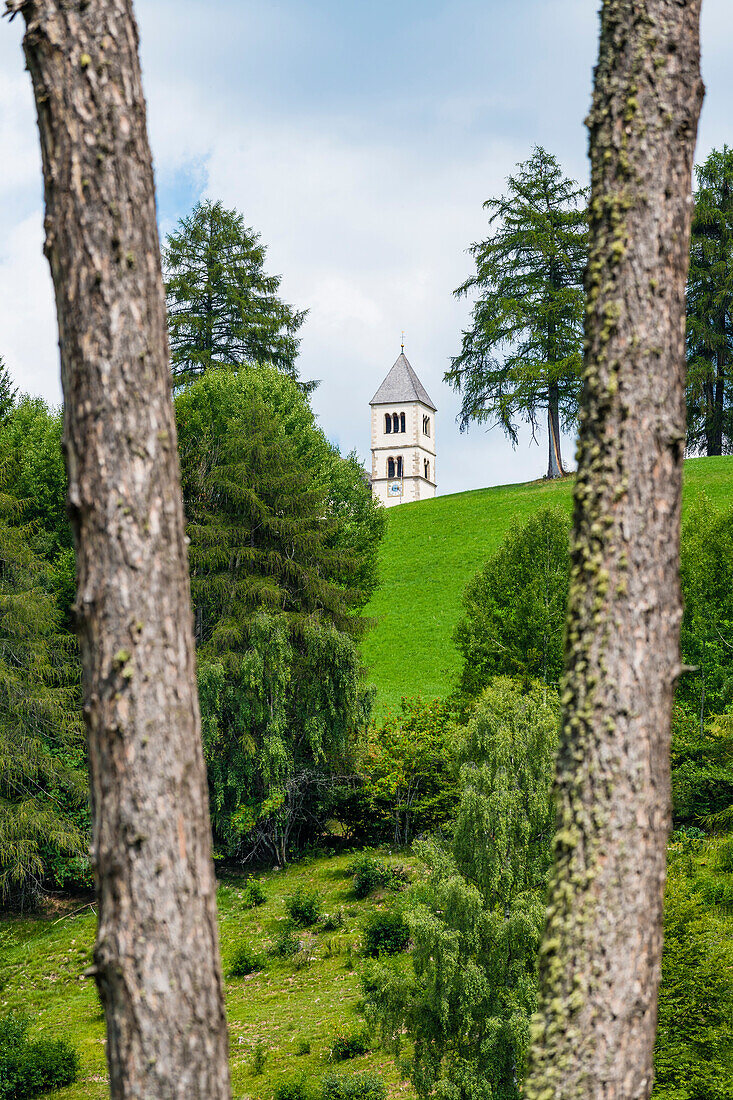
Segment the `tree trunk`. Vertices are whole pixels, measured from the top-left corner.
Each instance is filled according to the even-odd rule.
[[[699,0],[603,0],[599,64],[590,119],[592,178],[585,369],[576,488],[563,724],[558,763],[558,831],[540,968],[540,1001],[526,1097],[530,1100],[632,1100],[650,1096],[662,938],[662,907],[669,814],[669,733],[673,684],[680,669],[678,643],[681,612],[678,559],[682,459],[685,439],[685,288],[689,246],[691,169],[702,90],[699,72]]]
[[[113,1098],[215,1100],[229,1096],[226,1025],[220,969],[205,771],[201,748],[185,540],[174,420],[170,396],[168,351],[152,169],[131,0],[11,0],[10,9],[26,18],[24,48],[36,98],[45,176],[46,244],[56,294],[64,396],[68,502],[77,555],[77,605],[90,759],[94,866],[100,908],[94,967],[107,1021],[107,1053]]]
[[[562,477],[565,473],[562,462],[559,417],[559,393],[557,384],[550,384],[548,392],[548,432],[549,446],[548,479],[554,479]]]

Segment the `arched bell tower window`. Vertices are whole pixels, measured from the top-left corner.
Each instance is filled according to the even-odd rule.
[[[393,432],[398,433],[400,429],[399,426],[399,418],[397,413],[394,413],[392,417],[393,425]]]
[[[427,415],[423,415],[423,434],[428,437],[430,437],[430,417]]]
[[[424,462],[424,475],[426,480],[430,480],[430,465],[429,460],[425,459]]]
[[[401,433],[406,433],[406,417],[404,411],[400,415],[400,429]]]
[[[387,461],[387,477],[392,480],[395,476],[395,462],[393,457],[389,457]]]
[[[403,477],[403,460],[402,456],[390,457],[387,460],[387,475],[388,479],[401,478]]]
[[[385,414],[385,433],[390,434],[392,430],[392,418],[390,414]]]

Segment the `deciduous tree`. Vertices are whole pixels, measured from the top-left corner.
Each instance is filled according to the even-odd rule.
[[[691,165],[702,94],[699,66],[699,0],[604,0],[593,103],[589,119],[592,175],[584,383],[581,409],[563,704],[565,708],[558,760],[558,827],[546,930],[541,951],[541,994],[532,1070],[526,1088],[528,1100],[637,1100],[650,1096],[662,939],[662,909],[669,816],[669,733],[674,681],[680,671],[678,558],[682,463],[685,440],[684,300],[689,252]]]

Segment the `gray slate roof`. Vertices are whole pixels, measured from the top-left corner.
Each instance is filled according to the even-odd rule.
[[[403,352],[398,358],[370,402],[370,405],[399,404],[418,401],[436,412],[436,408]]]

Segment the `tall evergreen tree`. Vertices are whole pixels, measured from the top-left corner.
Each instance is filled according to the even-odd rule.
[[[459,297],[476,294],[470,326],[463,334],[462,348],[444,378],[462,394],[461,426],[464,430],[471,421],[498,423],[516,445],[518,421],[528,422],[535,431],[541,412],[546,412],[549,438],[548,478],[563,475],[560,427],[575,424],[580,384],[584,306],[583,275],[587,255],[585,202],[586,191],[564,176],[556,158],[539,146],[508,180],[506,195],[486,202],[492,234],[486,239],[470,247],[477,271],[454,292]]]
[[[356,640],[365,625],[358,613],[374,580],[371,564],[382,527],[375,506],[356,499],[353,462],[337,458],[316,425],[306,398],[294,383],[269,367],[254,372],[212,371],[178,396],[177,409],[199,661],[199,683],[215,837],[221,849],[231,856],[259,848],[282,863],[295,830],[305,825],[297,816],[304,785],[322,782],[329,765],[364,718],[365,695],[360,682],[360,663]],[[350,491],[330,478],[334,465]],[[370,494],[361,474],[362,495]]]
[[[13,386],[11,378],[6,364],[3,357],[0,355],[0,425],[4,422],[12,410],[15,406],[17,397],[17,388]]]
[[[78,677],[73,638],[62,630],[61,616],[49,591],[43,563],[32,551],[33,531],[18,522],[22,510],[19,502],[2,490],[0,494],[0,896],[28,896],[50,878],[63,881],[69,860],[82,860],[86,850],[84,748]]]
[[[696,167],[698,188],[695,194],[695,210],[692,227],[687,295],[687,348],[688,370],[687,393],[687,445],[691,451],[712,456],[733,451],[733,150],[724,145],[722,150],[713,150],[703,165]]]
[[[266,249],[256,231],[245,226],[243,216],[235,210],[226,210],[220,201],[207,200],[197,204],[189,216],[180,219],[178,230],[168,235],[163,251],[163,263],[165,271],[172,372],[176,384],[191,381],[212,366],[238,367],[269,362],[292,377],[297,378],[296,359],[299,341],[296,335],[307,313],[293,309],[278,296],[280,277],[264,272]]]

